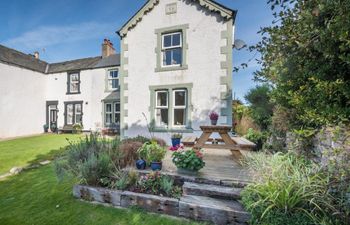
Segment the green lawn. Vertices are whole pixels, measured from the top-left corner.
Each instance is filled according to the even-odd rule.
[[[39,159],[53,150],[56,150],[68,144],[66,138],[72,140],[77,140],[81,135],[62,134],[62,135],[45,134],[44,135],[29,137],[14,139],[15,140],[0,141],[0,175],[5,173],[9,171],[13,167],[22,167],[28,165],[32,161]]]
[[[73,198],[72,193],[73,182],[70,181],[58,182],[51,164],[37,169],[30,170],[4,181],[0,181],[0,224],[13,225],[73,225],[77,224],[92,225],[116,225],[137,224],[152,225],[191,224],[177,219],[173,219],[155,214],[149,214],[135,210],[118,209],[110,207],[106,207],[83,202]]]

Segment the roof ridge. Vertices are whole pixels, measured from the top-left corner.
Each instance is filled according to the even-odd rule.
[[[102,56],[94,56],[92,57],[78,58],[79,59],[68,60],[59,62],[51,63],[47,63],[50,65],[61,64],[65,63],[69,63],[81,60],[90,59],[102,58]]]

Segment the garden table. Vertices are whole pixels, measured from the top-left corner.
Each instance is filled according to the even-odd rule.
[[[238,146],[232,139],[229,134],[232,128],[231,126],[221,125],[212,125],[210,126],[200,126],[200,127],[203,132],[202,134],[195,145],[194,148],[207,148],[222,149],[226,149],[237,150]],[[209,137],[214,133],[218,133],[221,137],[223,139],[217,139],[213,141],[220,141],[224,143],[222,144],[215,143],[211,144],[207,144],[207,142],[214,142],[212,141],[214,140]]]

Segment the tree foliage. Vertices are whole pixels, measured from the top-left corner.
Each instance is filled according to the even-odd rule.
[[[261,70],[256,72],[255,79],[267,82],[273,86],[272,98],[275,103],[286,109],[290,109],[294,113],[290,117],[290,123],[293,128],[312,127],[316,128],[325,125],[348,120],[350,115],[350,0],[267,0],[274,12],[275,19],[274,24],[269,27],[262,28],[260,32],[263,36],[261,42],[250,48],[261,53],[260,62],[262,66]]]
[[[254,122],[258,124],[262,130],[266,130],[270,124],[271,123],[271,119],[273,112],[273,105],[270,101],[270,97],[271,91],[270,87],[267,85],[261,85],[251,89],[248,92],[245,96],[246,101],[250,104],[250,115],[254,121]]]

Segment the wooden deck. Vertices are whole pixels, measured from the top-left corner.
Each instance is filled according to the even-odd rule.
[[[251,182],[251,179],[247,169],[242,167],[234,156],[230,150],[224,149],[203,149],[204,157],[204,161],[206,162],[206,166],[202,169],[201,169],[196,177],[212,180],[218,180],[222,182],[236,182],[247,183]],[[165,172],[177,175],[182,175],[177,172],[177,168],[173,163],[171,159],[172,152],[168,151],[166,156],[163,162],[163,167],[162,171]]]

